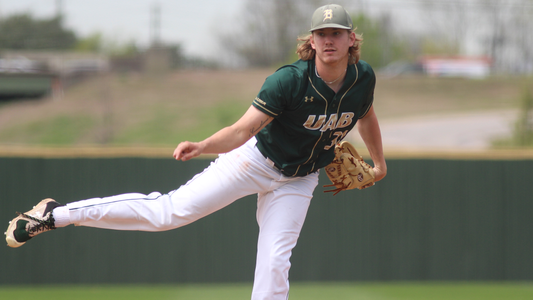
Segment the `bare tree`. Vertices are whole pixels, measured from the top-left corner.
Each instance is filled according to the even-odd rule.
[[[493,72],[499,72],[503,71],[503,49],[508,36],[505,33],[505,27],[507,11],[504,10],[507,6],[503,4],[508,0],[483,0],[485,1],[478,0],[478,4],[481,12],[483,12],[484,22],[487,26],[488,32],[486,33],[487,37],[485,39],[485,46],[487,50],[487,54],[493,59]]]
[[[298,27],[300,19],[299,13],[293,1],[273,0],[275,1],[258,1],[250,0],[246,4],[242,13],[239,14],[241,19],[237,21],[241,24],[239,31],[230,35],[226,34],[222,36],[221,43],[226,49],[237,54],[244,59],[247,65],[252,66],[269,66],[284,59],[290,49],[294,44],[295,38],[299,33],[301,27]]]
[[[484,54],[492,58],[493,64],[493,73],[531,73],[533,66],[527,63],[532,61],[533,38],[531,34],[533,27],[533,0],[466,0],[462,1],[456,0],[445,1],[439,0],[419,1],[428,26],[435,36],[444,37],[444,41],[448,41],[451,45],[450,50],[456,49],[456,54],[465,53],[468,45],[474,44]]]
[[[310,16],[316,8],[324,4],[319,0],[274,0],[270,1],[248,0],[243,10],[236,21],[239,25],[239,29],[234,31],[230,34],[221,34],[220,43],[226,50],[239,56],[247,66],[258,67],[271,66],[275,64],[284,63],[293,56],[297,46],[296,37],[307,33],[310,27]]]
[[[533,0],[478,0],[478,4],[484,14],[484,22],[489,30],[485,34],[485,44],[488,54],[493,58],[493,71],[501,73],[531,73],[533,70],[533,66],[531,66],[532,56],[531,50],[533,46],[533,39],[531,33],[533,29]]]
[[[473,1],[448,1],[433,0],[429,1],[421,1],[420,6],[423,12],[423,17],[427,25],[427,29],[431,37],[438,37],[439,41],[434,41],[449,52],[444,54],[457,54],[464,50],[464,42],[468,35],[471,29],[471,24],[476,20],[469,8],[469,4]]]

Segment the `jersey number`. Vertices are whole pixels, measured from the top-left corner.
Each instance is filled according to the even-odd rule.
[[[332,134],[335,136],[330,145],[324,147],[325,150],[328,150],[335,146],[336,142],[341,140],[346,136],[349,131],[347,130],[343,131],[337,131]]]

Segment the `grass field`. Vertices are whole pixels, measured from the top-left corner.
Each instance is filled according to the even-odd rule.
[[[526,300],[533,299],[533,283],[507,282],[459,282],[427,283],[408,282],[404,283],[295,283],[291,285],[290,300],[454,300]],[[250,299],[251,284],[188,284],[186,285],[155,285],[89,286],[77,285],[55,286],[0,286],[0,299],[7,300],[37,299],[42,300],[86,300],[90,299],[105,300],[118,300],[155,299],[160,300],[175,299],[208,300],[223,300]]]
[[[195,70],[182,70],[163,76],[152,77],[139,74],[110,74],[89,79],[65,90],[63,97],[56,99],[49,97],[40,100],[0,102],[0,145],[22,145],[67,146],[78,145],[135,146],[174,146],[182,140],[199,140],[207,137],[219,129],[236,121],[248,108],[266,78],[274,70],[265,69],[261,70],[219,70],[215,71]],[[520,97],[525,87],[530,86],[531,78],[489,78],[482,80],[473,80],[458,78],[402,77],[387,79],[378,77],[374,104],[380,120],[432,114],[443,114],[468,111],[514,109],[518,107]]]

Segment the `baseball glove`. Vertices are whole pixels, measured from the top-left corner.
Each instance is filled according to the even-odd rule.
[[[335,158],[330,164],[325,167],[326,174],[333,184],[323,186],[326,187],[335,187],[335,189],[324,191],[327,192],[333,192],[336,196],[340,191],[358,188],[359,189],[363,189],[374,185],[374,181],[375,177],[373,168],[368,164],[364,162],[362,157],[357,152],[353,145],[346,141],[343,141],[335,145]]]

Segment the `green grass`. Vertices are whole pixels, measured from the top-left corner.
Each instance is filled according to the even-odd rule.
[[[433,282],[423,283],[416,282],[394,283],[295,283],[291,284],[290,300],[426,300],[520,300],[533,299],[533,283],[509,282],[449,282],[437,283]],[[160,300],[173,299],[222,300],[249,299],[251,292],[251,284],[191,284],[169,285],[109,285],[95,286],[73,285],[57,286],[53,285],[31,286],[0,286],[0,299],[11,300],[23,299],[56,300],[83,300],[87,299],[110,300],[118,300],[155,299]]]
[[[154,77],[132,74],[110,74],[104,77],[91,78],[67,89],[64,98],[60,100],[49,98],[33,101],[12,101],[0,105],[0,144],[35,145],[86,145],[101,144],[125,146],[174,146],[184,140],[198,141],[207,137],[223,127],[232,124],[247,110],[267,76],[271,74],[273,70],[253,70],[239,71],[223,70],[206,72],[201,70],[178,71],[163,77]],[[493,77],[482,80],[471,80],[455,78],[398,77],[390,79],[379,78],[376,88],[375,107],[380,120],[440,113],[449,113],[482,110],[502,110],[517,109],[524,86],[530,87],[531,78],[522,77],[504,78]]]
[[[133,145],[137,144],[154,145],[176,145],[180,142],[185,140],[198,141],[206,138],[222,128],[230,125],[237,121],[240,117],[247,109],[249,104],[228,100],[227,102],[219,104],[206,108],[195,108],[184,111],[176,111],[165,109],[155,109],[146,120],[115,134],[112,143],[116,145]]]
[[[8,128],[0,133],[0,139],[6,139],[18,142],[26,142],[44,145],[70,145],[76,143],[77,139],[93,129],[95,122],[90,116],[78,116],[58,115],[51,119],[41,120]]]

